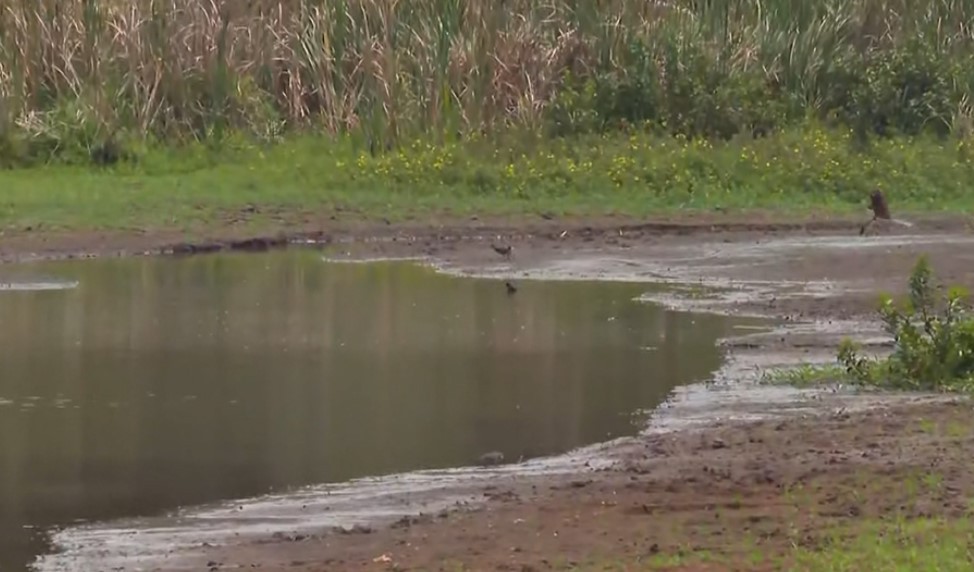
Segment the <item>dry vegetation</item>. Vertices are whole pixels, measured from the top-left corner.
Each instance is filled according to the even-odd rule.
[[[162,138],[201,139],[229,129],[270,137],[296,125],[336,132],[365,132],[388,140],[422,131],[439,135],[486,131],[505,123],[540,128],[547,109],[567,84],[610,74],[632,77],[647,60],[654,65],[644,79],[660,87],[659,104],[670,112],[647,118],[678,123],[700,109],[673,110],[691,92],[714,91],[723,78],[739,76],[757,80],[727,96],[737,101],[782,94],[779,107],[759,115],[805,115],[850,107],[834,100],[837,84],[854,100],[855,87],[842,87],[857,70],[841,62],[891,63],[869,55],[915,43],[948,59],[951,53],[961,58],[973,45],[974,0],[857,0],[850,2],[826,0],[663,1],[613,0],[582,2],[571,0],[472,2],[449,0],[12,0],[0,6],[0,133],[23,132],[50,145],[79,137],[90,144],[121,129]],[[953,69],[948,78],[952,84],[914,105],[938,111],[932,118],[952,127],[967,120],[972,74]],[[602,120],[614,115],[601,109]],[[932,90],[920,88],[920,99]]]

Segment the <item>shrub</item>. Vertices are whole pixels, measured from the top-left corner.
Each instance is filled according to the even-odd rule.
[[[550,134],[561,136],[590,132],[604,132],[632,126],[652,126],[656,132],[693,138],[728,140],[739,134],[765,135],[785,125],[789,116],[789,107],[777,82],[758,69],[735,69],[727,63],[728,54],[710,52],[680,38],[667,42],[656,55],[646,40],[630,40],[623,58],[627,63],[623,66],[600,69],[587,79],[568,74],[546,110]]]
[[[887,294],[882,297],[879,311],[886,330],[894,339],[894,350],[890,356],[880,360],[873,360],[860,355],[859,350],[851,341],[845,340],[839,348],[838,360],[852,379],[860,383],[907,390],[974,391],[974,317],[965,301],[967,294],[962,288],[950,288],[944,297],[938,300],[933,273],[926,258],[922,256],[916,264],[910,277],[908,299],[899,306]]]
[[[948,132],[960,99],[954,97],[952,84],[964,73],[962,68],[955,66],[950,56],[941,54],[928,44],[913,39],[900,48],[876,53],[869,62],[859,68],[862,72],[842,110],[847,124],[852,125],[861,120],[870,132],[880,135],[902,134],[913,135],[926,131],[942,135]]]
[[[736,63],[730,46],[707,49],[705,45],[687,42],[682,36],[669,35],[652,46],[645,40],[631,40],[619,67],[598,69],[590,79],[567,76],[546,111],[554,135],[615,129],[621,126],[650,122],[669,134],[725,140],[741,134],[759,136],[793,125],[811,116],[871,136],[916,135],[927,132],[941,136],[951,133],[958,111],[970,97],[970,78],[974,78],[974,67],[969,58],[939,52],[931,43],[915,39],[893,46],[874,49],[863,55],[847,49],[837,54],[834,60],[823,65],[815,82],[786,82],[782,77],[763,68]]]

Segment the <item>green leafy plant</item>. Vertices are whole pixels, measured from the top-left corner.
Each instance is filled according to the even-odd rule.
[[[849,340],[843,341],[838,353],[838,360],[852,379],[861,383],[908,390],[967,391],[974,390],[974,317],[966,303],[967,291],[958,287],[950,288],[942,298],[936,297],[939,289],[934,283],[935,278],[926,257],[920,257],[911,274],[907,299],[898,306],[889,295],[882,296],[879,312],[887,333],[893,337],[894,350],[890,356],[880,360],[869,359],[861,355],[858,347]]]

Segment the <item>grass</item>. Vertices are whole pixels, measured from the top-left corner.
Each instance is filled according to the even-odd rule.
[[[971,547],[974,540],[974,524],[966,519],[919,518],[910,520],[902,519],[894,522],[874,521],[861,522],[844,531],[834,531],[835,541],[823,550],[797,549],[793,556],[793,563],[789,569],[795,572],[851,572],[855,571],[898,572],[935,570],[943,572],[965,571],[974,566],[974,554]]]
[[[913,134],[924,130],[968,136],[974,125],[970,97],[974,73],[968,54],[974,42],[968,24],[974,16],[974,0],[817,0],[673,1],[607,0],[593,4],[567,0],[511,0],[502,4],[439,0],[388,2],[376,0],[308,0],[233,2],[182,0],[40,0],[3,3],[0,12],[0,159],[12,161],[113,155],[120,140],[217,141],[234,130],[267,140],[304,130],[332,134],[356,134],[380,149],[423,133],[441,143],[461,134],[492,134],[509,127],[574,132],[645,123],[664,133],[718,138],[774,132],[810,117],[834,121],[868,132]]]
[[[389,154],[371,155],[352,138],[295,137],[279,144],[257,144],[245,139],[214,149],[201,144],[146,149],[138,160],[104,168],[64,165],[0,171],[0,226],[9,229],[204,229],[237,217],[268,228],[284,228],[305,217],[323,219],[322,213],[390,220],[437,215],[511,215],[547,212],[557,215],[593,215],[619,213],[635,216],[699,213],[766,211],[795,215],[814,213],[866,214],[864,198],[877,185],[888,193],[894,212],[949,212],[971,207],[969,189],[974,183],[974,163],[957,143],[925,138],[881,142],[868,151],[852,152],[849,132],[809,125],[765,139],[711,143],[637,133],[552,139],[524,136],[505,143],[478,141],[438,145],[417,141]],[[241,209],[260,207],[244,218]]]
[[[600,558],[595,561],[569,569],[584,572],[600,570],[639,571],[697,570],[776,570],[784,572],[925,572],[929,570],[944,572],[969,571],[974,562],[974,524],[969,519],[932,517],[912,518],[895,517],[891,519],[861,519],[849,524],[841,524],[822,529],[817,533],[819,546],[812,548],[797,545],[781,552],[770,550],[757,539],[746,538],[719,551],[690,549],[677,553],[657,554],[633,563],[615,562],[610,558]]]
[[[933,570],[942,572],[967,571],[974,565],[974,554],[971,547],[974,540],[974,525],[966,519],[920,518],[916,519],[897,519],[893,522],[876,519],[863,520],[852,525],[837,527],[824,532],[825,546],[815,549],[796,547],[789,553],[777,555],[763,553],[759,548],[749,549],[741,559],[732,564],[756,566],[758,570],[771,569],[792,572],[922,572]],[[689,554],[685,556],[663,556],[647,561],[643,567],[617,568],[628,570],[677,570],[693,565],[712,563],[715,570],[721,570],[721,564],[731,564],[719,556],[710,554]]]
[[[769,369],[761,374],[761,383],[773,385],[787,385],[800,388],[818,387],[824,385],[838,383],[848,380],[849,376],[842,367],[830,364],[826,365],[820,364],[802,364],[798,366]]]
[[[3,3],[0,14],[0,168],[0,222],[6,229],[170,229],[194,233],[224,224],[279,230],[327,214],[394,220],[415,217],[546,213],[570,215],[700,213],[758,211],[795,214],[863,212],[865,194],[879,186],[890,198],[894,211],[955,212],[971,208],[974,60],[969,59],[974,0],[905,0],[689,2],[514,0],[502,4],[436,0],[393,2],[347,0],[226,3],[189,0],[40,0]]]
[[[938,473],[917,469],[894,477],[866,472],[856,473],[842,484],[841,476],[824,489],[799,485],[786,490],[769,505],[781,507],[779,512],[765,515],[762,520],[785,535],[764,536],[757,531],[732,530],[723,535],[720,546],[700,549],[689,546],[684,549],[659,552],[631,563],[600,556],[572,569],[582,572],[600,570],[653,571],[680,570],[777,570],[785,572],[919,572],[934,570],[947,572],[969,570],[974,563],[974,522],[969,508],[967,515],[916,514],[909,508],[915,503],[935,508],[943,494],[944,478]],[[882,506],[888,495],[896,496],[901,507],[890,512],[850,518],[838,518],[823,515],[823,503]],[[706,537],[706,527],[702,523],[694,535]]]
[[[398,2],[355,0],[225,2],[186,0],[36,0],[0,4],[0,165],[15,171],[0,171],[0,228],[63,229],[161,228],[196,232],[222,223],[282,229],[329,212],[383,219],[476,214],[657,214],[769,210],[794,214],[862,212],[865,194],[878,186],[889,195],[895,211],[958,212],[972,206],[974,112],[971,22],[974,0],[886,0],[604,1],[596,4],[565,0],[472,3],[453,0]]]

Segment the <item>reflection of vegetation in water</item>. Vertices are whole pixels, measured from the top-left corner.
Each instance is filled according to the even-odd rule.
[[[30,267],[53,277],[78,279],[81,287],[55,292],[6,292],[0,298],[5,328],[0,331],[0,396],[13,400],[11,415],[0,414],[0,565],[22,569],[17,550],[26,550],[25,523],[58,525],[79,518],[107,518],[230,497],[243,497],[296,485],[417,469],[473,464],[486,451],[502,451],[506,461],[552,454],[637,431],[628,412],[658,405],[676,384],[705,380],[721,363],[713,340],[729,331],[731,319],[668,312],[636,300],[645,287],[629,283],[519,281],[517,295],[507,295],[503,280],[452,278],[412,263],[327,264],[316,250],[291,249],[267,254],[225,254],[183,258],[145,257],[42,263]]]
[[[974,318],[966,301],[967,293],[961,287],[950,288],[939,300],[933,274],[926,257],[920,257],[910,275],[908,298],[898,306],[888,294],[881,297],[879,313],[887,333],[893,338],[894,348],[891,355],[881,358],[870,358],[862,355],[860,346],[847,337],[840,345],[837,356],[838,365],[817,366],[807,365],[766,372],[765,381],[805,385],[834,381],[841,381],[864,386],[902,390],[968,392],[974,390]]]
[[[81,287],[57,292],[5,292],[0,299],[5,328],[0,331],[0,396],[14,402],[0,408],[0,568],[23,569],[23,559],[40,549],[23,525],[61,525],[79,518],[102,519],[151,513],[222,498],[244,497],[298,485],[419,469],[473,464],[484,452],[503,451],[505,461],[554,454],[582,445],[637,432],[628,412],[658,405],[676,384],[705,380],[721,363],[714,339],[727,333],[732,321],[714,316],[689,316],[635,301],[645,287],[628,283],[519,281],[517,295],[507,295],[503,281],[453,278],[412,263],[328,264],[316,250],[293,249],[265,254],[224,254],[185,258],[145,257],[40,263],[29,268],[52,276],[78,279]]]

